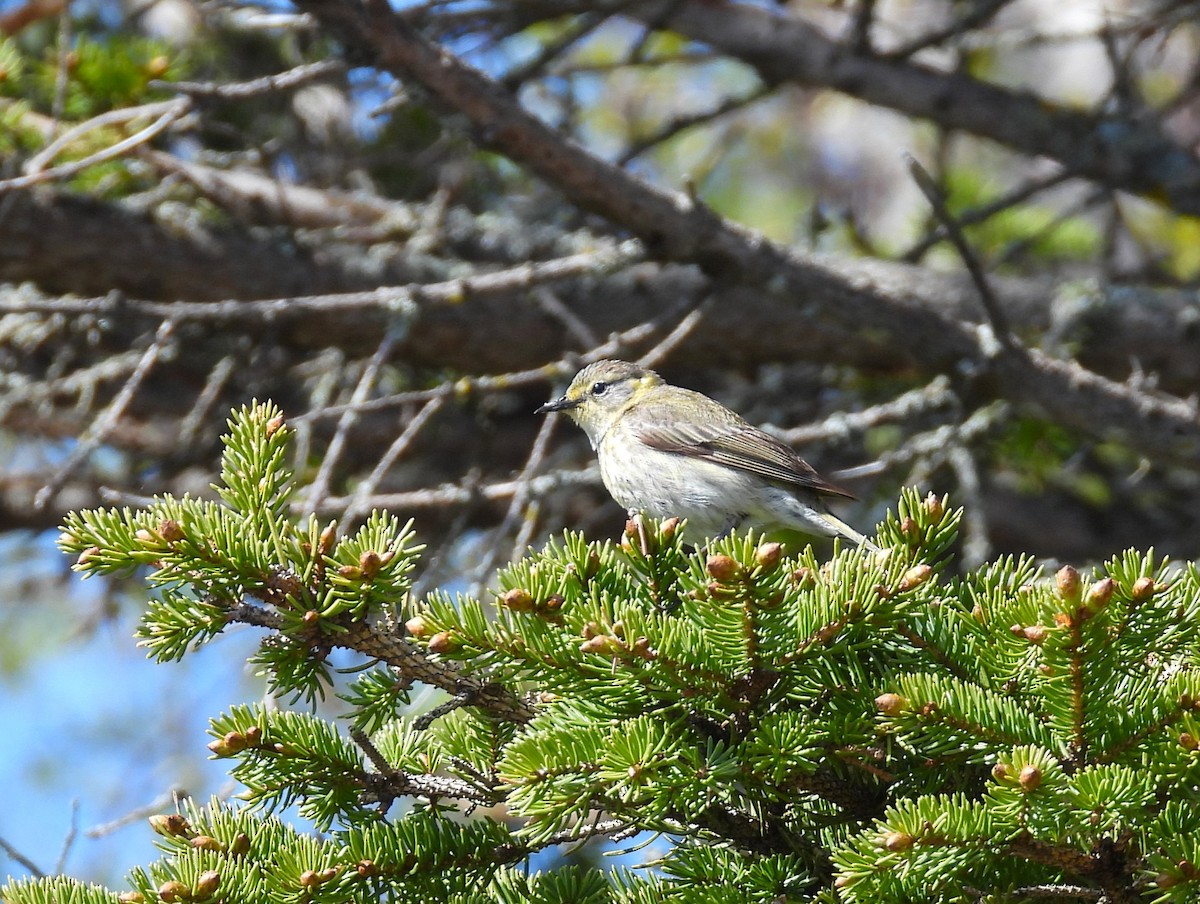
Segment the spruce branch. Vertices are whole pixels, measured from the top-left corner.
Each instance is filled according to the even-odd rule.
[[[695,543],[684,522],[632,519],[616,543],[568,533],[500,571],[485,599],[439,592],[413,599],[411,579],[419,549],[409,524],[377,511],[348,537],[314,518],[293,521],[288,428],[277,409],[263,404],[236,413],[226,437],[219,502],[159,496],[140,509],[82,511],[67,519],[60,542],[85,574],[147,574],[154,591],[138,634],[153,657],[176,660],[237,621],[269,632],[256,656],[277,688],[312,698],[331,681],[330,651],[344,647],[374,665],[342,694],[352,707],[350,736],[312,713],[235,706],[211,722],[211,747],[261,810],[296,805],[327,837],[285,830],[268,815],[221,806],[153,818],[166,856],[129,877],[133,900],[263,900],[274,894],[317,901],[436,900],[501,902],[550,887],[606,895],[687,894],[711,885],[733,899],[772,900],[783,894],[858,902],[941,901],[957,896],[1033,897],[1085,889],[1096,901],[1191,901],[1200,882],[1200,815],[1187,796],[1200,782],[1199,570],[1129,550],[1085,576],[1068,565],[1049,578],[1028,557],[1008,557],[957,577],[948,574],[962,513],[945,498],[908,488],[876,530],[877,549],[835,549],[828,555],[749,532]],[[517,864],[552,846],[639,832],[669,837],[660,876],[648,881],[565,869],[526,878]],[[44,882],[6,888],[11,904],[42,904],[52,890],[99,902],[101,893]],[[401,709],[417,681],[444,689],[450,697],[414,718]]]

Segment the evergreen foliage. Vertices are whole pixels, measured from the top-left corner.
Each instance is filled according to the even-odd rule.
[[[231,419],[218,502],[163,497],[141,510],[83,510],[68,517],[59,543],[83,574],[127,574],[147,568],[154,593],[139,630],[140,641],[158,661],[177,660],[238,622],[267,629],[257,660],[277,692],[311,701],[329,685],[332,648],[354,649],[369,666],[343,694],[350,710],[347,730],[306,712],[235,706],[211,722],[213,755],[229,759],[250,807],[213,802],[151,819],[164,856],[133,874],[121,895],[61,877],[8,884],[5,902],[417,902],[1019,901],[1056,894],[1097,901],[1192,901],[1200,895],[1200,811],[1193,804],[1200,778],[1200,575],[1194,565],[1170,567],[1151,552],[1124,552],[1087,579],[1068,566],[1049,579],[1027,558],[1006,558],[959,578],[947,573],[959,514],[942,499],[907,490],[877,533],[878,550],[835,548],[827,559],[740,532],[692,550],[684,523],[631,520],[619,542],[590,542],[570,531],[499,573],[493,600],[438,593],[412,600],[410,579],[420,551],[410,525],[376,512],[353,534],[290,515],[295,485],[287,466],[290,432],[274,405],[255,404]],[[603,870],[567,856],[584,839],[603,836],[618,851],[639,833],[660,833],[670,843],[649,869]],[[448,702],[415,718],[406,711],[407,690],[417,680],[448,690]],[[321,835],[297,832],[270,814],[295,803]]]

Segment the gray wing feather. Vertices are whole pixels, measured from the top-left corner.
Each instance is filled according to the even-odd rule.
[[[760,475],[765,478],[826,494],[854,498],[850,493],[827,481],[783,442],[746,422],[728,409],[702,395],[705,420],[683,424],[673,422],[664,406],[653,404],[635,406],[626,422],[640,441],[656,450],[698,458]],[[699,400],[691,398],[692,406]]]

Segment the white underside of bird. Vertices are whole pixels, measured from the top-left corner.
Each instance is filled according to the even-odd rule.
[[[865,536],[823,508],[815,494],[782,485],[764,483],[760,475],[693,458],[685,472],[671,460],[677,454],[642,447],[635,455],[630,454],[628,444],[601,440],[597,449],[604,485],[615,501],[628,511],[639,511],[655,518],[679,517],[687,520],[687,535],[694,538],[723,536],[735,527],[750,526],[763,530],[790,528],[812,535],[831,537],[841,536],[857,544],[867,543]],[[730,510],[727,501],[732,498],[740,500],[737,510]],[[805,501],[804,495],[814,496],[812,501]]]

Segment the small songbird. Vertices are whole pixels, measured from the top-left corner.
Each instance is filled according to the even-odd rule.
[[[642,512],[659,519],[674,516],[687,519],[689,534],[695,539],[722,536],[742,524],[763,529],[792,528],[811,535],[844,538],[856,544],[869,543],[863,535],[825,510],[825,498],[854,496],[824,479],[786,444],[749,423],[729,409],[701,393],[668,384],[655,372],[621,360],[600,360],[580,370],[562,397],[540,406],[538,413],[563,411],[585,431],[598,455],[602,479],[611,496],[631,513]]]

